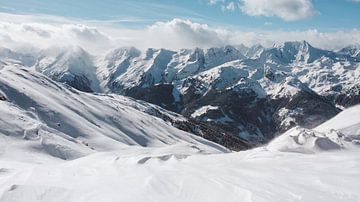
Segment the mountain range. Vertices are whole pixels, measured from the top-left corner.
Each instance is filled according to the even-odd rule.
[[[27,52],[15,51],[4,48],[0,48],[0,69],[17,81],[24,77],[34,77],[37,82],[50,83],[54,89],[59,88],[53,81],[63,83],[64,98],[80,102],[65,104],[79,111],[78,103],[85,103],[86,109],[98,108],[106,110],[107,105],[97,101],[103,98],[109,103],[127,99],[126,105],[141,106],[141,111],[171,124],[172,130],[184,131],[220,144],[232,150],[243,150],[268,142],[276,136],[296,126],[307,128],[314,128],[337,114],[346,108],[360,103],[360,47],[350,46],[337,51],[325,50],[313,47],[305,41],[277,44],[270,48],[265,48],[260,45],[250,47],[242,46],[228,46],[205,49],[185,49],[177,51],[158,49],[139,50],[133,47],[124,47],[112,50],[102,55],[92,55],[80,47],[57,48]],[[18,100],[9,89],[15,89],[2,83],[2,99]],[[149,140],[145,140],[141,137],[126,137],[131,144],[148,144]],[[69,95],[69,92],[86,96],[88,100],[94,98],[92,106],[86,106],[87,102]],[[65,122],[57,121],[62,125],[60,132],[65,133],[77,127]],[[116,133],[117,127],[109,129],[109,137]],[[107,120],[107,118],[91,114],[101,121]],[[93,130],[80,133],[75,136],[88,133],[95,134]],[[27,90],[22,90],[21,96],[25,96]],[[47,91],[38,86],[40,92]],[[49,120],[50,117],[43,117],[42,120]],[[125,112],[122,117],[131,115]],[[45,103],[51,107],[53,103]],[[64,116],[54,112],[56,116]]]

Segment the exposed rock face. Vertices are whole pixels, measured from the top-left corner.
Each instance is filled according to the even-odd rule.
[[[357,84],[356,84],[351,88],[341,92],[335,98],[335,103],[342,106],[347,107],[349,107],[360,103],[360,83],[359,83]]]
[[[278,99],[279,100],[272,100],[277,109],[272,117],[275,123],[276,129],[275,129],[278,133],[282,133],[286,131],[295,126],[301,126],[309,128],[313,128],[328,120],[340,112],[331,102],[313,92],[301,91],[291,97]]]
[[[53,77],[54,79],[73,87],[78,90],[85,92],[93,92],[92,88],[91,87],[91,82],[86,76],[82,75],[81,76],[75,75],[64,75],[57,77]]]
[[[151,86],[144,88],[138,87],[127,90],[124,94],[134,98],[137,99],[146,101],[160,106],[164,108],[175,112],[179,111],[179,104],[176,102],[172,92],[173,92],[174,88],[172,84],[160,84]]]
[[[225,130],[221,129],[221,127],[215,126],[209,123],[205,123],[200,121],[190,120],[191,121],[183,122],[176,122],[172,125],[179,129],[195,134],[204,138],[222,145],[234,151],[238,151],[245,150],[252,148],[258,145],[259,145],[259,143],[253,142],[248,141],[234,135],[234,134],[230,133]]]

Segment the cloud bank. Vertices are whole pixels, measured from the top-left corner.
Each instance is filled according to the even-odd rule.
[[[207,0],[209,5],[220,5],[223,11],[234,11],[239,8],[245,14],[251,16],[278,17],[286,21],[293,21],[307,19],[317,14],[318,14],[313,5],[311,0]],[[351,0],[355,2],[359,2],[360,0]]]
[[[241,9],[244,13],[250,16],[262,16],[269,17],[276,16],[286,21],[291,21],[305,19],[315,16],[317,12],[314,8],[310,0],[242,0],[242,4]]]
[[[207,48],[217,46],[246,44],[245,45],[249,46],[256,44],[261,44],[267,47],[271,46],[276,43],[281,43],[285,41],[294,41],[305,40],[317,47],[328,49],[338,49],[356,43],[360,44],[360,30],[356,29],[332,32],[321,32],[315,29],[300,31],[258,31],[254,32],[237,30],[232,30],[220,27],[215,27],[182,19],[175,19],[164,22],[158,22],[141,29],[135,29],[115,28],[111,26],[88,24],[85,22],[47,17],[39,17],[19,15],[3,16],[6,14],[0,14],[0,45],[8,48],[25,50],[33,48],[45,49],[54,47],[79,46],[94,54],[104,53],[109,49],[124,46],[134,46],[141,49],[152,48],[164,48],[174,50],[185,48],[196,48],[194,47]]]
[[[72,46],[79,46],[89,50],[94,50],[93,52],[102,49],[107,48],[113,43],[111,38],[94,27],[88,26],[83,24],[71,23],[67,21],[55,21],[59,19],[55,18],[50,22],[47,17],[43,18],[28,16],[1,14],[0,17],[0,45],[12,49],[29,49],[34,48],[43,49],[55,47]]]

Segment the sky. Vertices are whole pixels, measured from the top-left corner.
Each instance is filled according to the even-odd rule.
[[[275,43],[280,43],[287,40],[306,40],[321,48],[334,49],[351,44],[360,43],[360,0],[100,0],[0,0],[0,27],[0,41],[4,44],[16,43],[18,45],[30,44],[36,42],[38,46],[43,46],[45,42],[64,40],[60,35],[67,35],[66,41],[83,46],[89,41],[99,40],[102,50],[111,46],[135,46],[141,48],[149,47],[174,49],[200,47],[219,46],[229,44],[244,44],[249,46],[259,43],[265,46],[270,46]],[[22,36],[31,32],[37,36],[28,36],[26,41]],[[89,47],[94,50],[100,47]]]

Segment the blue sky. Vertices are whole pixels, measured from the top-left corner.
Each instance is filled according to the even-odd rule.
[[[80,46],[96,52],[102,52],[107,49],[122,46],[134,46],[141,49],[150,48],[160,48],[175,49],[200,47],[205,48],[217,46],[244,44],[248,46],[256,44],[261,44],[267,47],[287,41],[296,41],[305,40],[317,47],[327,49],[338,49],[349,45],[360,44],[360,0],[0,0],[0,45],[12,48],[22,48],[26,46],[33,46],[43,48],[48,48],[52,46]]]
[[[249,16],[240,9],[242,1],[220,0],[211,0],[218,3],[211,4],[209,0],[100,0],[10,0],[0,0],[0,12],[15,13],[38,14],[44,14],[98,21],[105,21],[112,22],[115,26],[130,27],[140,27],[148,25],[158,21],[166,21],[177,18],[189,19],[196,22],[205,23],[215,26],[230,27],[245,30],[297,30],[316,29],[322,31],[333,31],[360,28],[360,3],[353,2],[352,0],[311,0],[313,9],[316,13],[310,17],[297,20],[288,21],[276,16],[267,17],[263,15],[257,16]],[[224,9],[224,7],[233,1],[236,8],[233,10]]]

